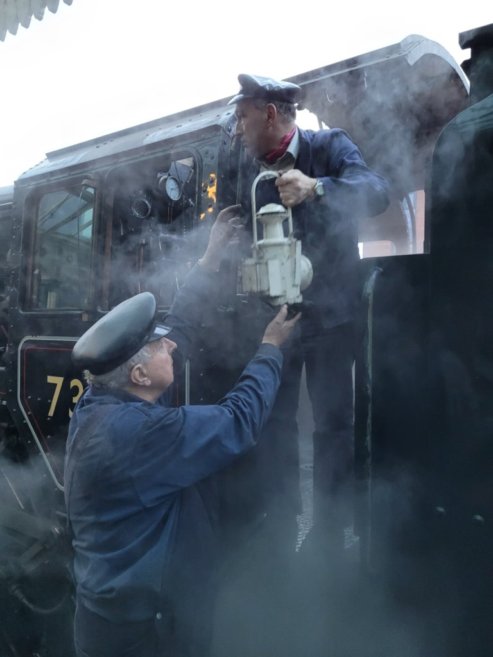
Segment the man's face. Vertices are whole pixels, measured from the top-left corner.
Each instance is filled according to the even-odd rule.
[[[148,346],[151,352],[151,357],[145,364],[145,371],[151,383],[150,388],[157,393],[157,397],[164,392],[174,381],[173,360],[172,354],[177,345],[173,341],[164,337],[159,340],[149,343]]]
[[[237,120],[236,131],[236,135],[240,137],[243,145],[250,155],[259,159],[272,148],[268,142],[268,115],[267,106],[252,99],[245,99],[238,102],[236,105],[235,115]]]

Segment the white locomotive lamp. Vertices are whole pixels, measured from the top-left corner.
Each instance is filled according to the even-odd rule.
[[[294,238],[292,214],[291,209],[278,204],[271,203],[264,206],[257,213],[255,196],[257,184],[263,178],[277,177],[278,173],[271,171],[264,171],[257,176],[252,185],[252,228],[253,232],[252,257],[244,260],[241,267],[242,292],[252,293],[267,297],[271,304],[276,305],[300,303],[302,299],[302,291],[312,282],[313,272],[310,260],[301,253],[301,241]],[[263,239],[257,240],[257,220],[264,224]],[[283,222],[288,218],[288,236],[284,237]]]

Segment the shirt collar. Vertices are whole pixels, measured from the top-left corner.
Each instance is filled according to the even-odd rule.
[[[261,159],[258,161],[264,170],[279,170],[292,169],[299,153],[300,146],[299,129],[297,128],[294,135],[289,144],[284,155],[275,162],[270,165]]]

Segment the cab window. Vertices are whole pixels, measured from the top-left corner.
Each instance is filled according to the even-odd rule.
[[[32,260],[32,274],[29,295],[29,305],[31,309],[80,309],[86,307],[89,289],[94,211],[95,189],[89,186],[83,186],[78,188],[49,191],[41,196],[37,205]]]

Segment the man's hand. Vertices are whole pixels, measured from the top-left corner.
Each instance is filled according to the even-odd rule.
[[[293,169],[282,173],[278,177],[275,182],[277,189],[278,189],[282,204],[286,207],[294,207],[313,195],[316,179],[310,177],[304,174],[299,169]]]
[[[291,319],[287,319],[288,312],[288,308],[287,304],[284,304],[276,316],[268,325],[265,330],[262,343],[267,343],[279,347],[287,340],[301,316],[300,312]]]
[[[205,254],[199,261],[200,265],[213,271],[218,271],[221,260],[226,246],[231,243],[232,239],[238,236],[238,232],[242,227],[240,215],[240,205],[233,205],[224,209],[220,212],[211,228],[209,236],[209,240]]]

